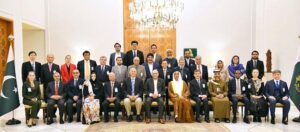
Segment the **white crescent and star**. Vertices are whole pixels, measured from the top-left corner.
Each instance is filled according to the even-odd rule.
[[[4,76],[3,83],[4,85],[5,81],[6,81],[10,79],[15,79],[15,77],[10,75],[6,75],[8,76]],[[3,93],[3,89],[2,87],[1,94],[0,96],[7,99],[9,97],[6,97]],[[17,92],[17,88],[15,86],[13,91],[16,93]]]

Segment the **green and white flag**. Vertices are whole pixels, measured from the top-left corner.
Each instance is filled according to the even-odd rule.
[[[14,57],[12,49],[12,46],[10,46],[8,55],[5,73],[3,81],[3,86],[1,86],[2,88],[0,95],[0,116],[4,115],[9,112],[13,111],[15,109],[20,105],[19,100],[17,84],[15,72],[15,68]]]
[[[291,99],[294,103],[298,110],[300,111],[300,49],[299,47],[298,54],[298,55],[296,63],[294,67],[293,75],[292,78],[290,88],[290,95]]]

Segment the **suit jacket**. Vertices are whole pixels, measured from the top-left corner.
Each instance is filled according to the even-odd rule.
[[[49,100],[53,94],[54,96],[55,94],[55,81],[53,81],[49,83],[46,90],[46,95]],[[62,99],[66,99],[67,92],[66,91],[65,84],[64,86],[63,82],[59,82],[58,95],[62,97]]]
[[[34,70],[33,69],[33,68],[30,61],[26,61],[28,62],[24,62],[22,65],[22,81],[25,82],[27,78],[29,72]],[[36,80],[39,81],[40,81],[41,71],[41,63],[37,62],[35,62],[35,70]]]
[[[79,88],[80,85],[83,85],[84,81],[83,79],[79,78],[78,79],[76,84],[74,84],[74,79],[70,80],[67,85],[67,98],[73,99],[74,96],[78,96],[80,100],[82,97],[82,89]],[[83,88],[86,89],[88,88]]]
[[[117,99],[121,99],[122,95],[121,84],[115,81],[113,89],[113,97],[116,97]],[[111,81],[107,81],[106,83],[105,81],[104,90],[104,96],[106,100],[108,98],[111,97],[111,87],[112,89],[111,85]]]
[[[113,65],[112,72],[115,73],[117,83],[118,82],[119,83],[123,83],[123,82],[127,76],[128,75],[127,72],[127,67],[123,65],[119,66],[115,65],[114,67]]]
[[[148,64],[148,63],[145,62],[143,65],[145,67],[146,73],[146,79],[151,78],[152,78],[152,73],[150,72],[150,68]],[[158,67],[160,67],[158,63],[153,63],[153,69],[151,70],[158,69],[160,68]]]
[[[190,70],[188,68],[184,67],[181,69],[179,68],[181,67],[177,67],[181,70],[180,71],[182,78],[182,80],[186,81],[187,85],[188,83],[191,79],[191,77]]]
[[[290,95],[288,87],[286,82],[281,80],[280,81],[279,88],[280,86],[280,97],[276,97],[275,96],[275,88],[276,86],[274,80],[270,80],[269,82],[268,80],[265,86],[265,94],[268,99],[270,97],[268,96],[273,96],[276,98],[281,98],[285,96],[289,97]]]
[[[155,56],[156,54],[154,62],[158,63],[159,65],[160,66],[162,62],[162,58],[160,54],[156,53]]]
[[[47,84],[52,81],[54,81],[53,77],[53,73],[58,72],[60,73],[60,70],[59,65],[58,65],[54,63],[52,65],[52,69],[50,72],[49,69],[48,63],[46,63],[42,65],[41,68],[41,81],[44,86],[44,87],[49,85]]]
[[[208,69],[206,65],[201,65],[202,69],[201,73],[202,75],[201,79],[203,79],[208,82]],[[197,65],[196,64],[192,66],[190,70],[191,72],[192,75],[197,68]],[[192,79],[194,79],[194,76],[191,76]]]
[[[111,71],[111,67],[109,65],[105,65],[104,71],[101,70],[101,65],[98,65],[95,70],[96,74],[97,78],[96,76],[98,82],[107,82],[109,80],[108,77],[108,73],[112,72]]]
[[[172,78],[173,70],[171,69],[167,69],[166,71],[166,75],[164,76],[163,68],[159,68],[161,69],[158,69],[159,74],[159,78],[162,78],[164,80],[165,84],[166,88],[171,80],[172,82]]]
[[[80,74],[80,78],[84,79],[85,77],[85,65],[84,61],[86,60],[82,60],[78,62],[77,65],[77,69],[79,70]],[[89,60],[90,64],[90,73],[96,69],[97,65],[96,61],[92,60]]]
[[[176,58],[165,58],[164,61],[165,59],[168,63],[168,68],[173,69],[176,67],[178,67],[178,63]]]
[[[189,69],[195,65],[195,61],[191,58],[189,58],[189,62],[188,64],[187,59],[183,59],[185,60],[185,67],[189,68]]]
[[[228,92],[228,96],[230,100],[235,94],[236,96],[236,78],[231,79],[228,83],[228,90],[229,88]],[[248,88],[247,84],[244,80],[240,79],[238,80],[240,80],[240,84],[241,94],[245,96],[248,96]]]
[[[249,60],[247,63],[246,68],[246,74],[248,79],[251,79],[252,77],[252,70],[256,68],[253,67],[253,60]],[[256,67],[259,71],[259,77],[261,80],[264,75],[264,65],[263,61],[257,60],[257,67]]]
[[[125,63],[123,63],[127,65],[126,66],[134,65],[133,64],[133,58],[134,60],[133,51],[131,50],[127,52],[125,58]],[[140,65],[144,63],[144,55],[142,51],[138,50],[137,51],[137,57],[141,58],[140,59]]]
[[[110,54],[109,65],[112,67],[116,65],[116,62],[115,57],[116,53],[115,52]],[[125,53],[121,52],[120,52],[123,62],[124,62],[126,54],[125,56]]]
[[[61,65],[61,72],[62,80],[64,84],[67,84],[69,80],[73,79],[73,75],[72,71],[76,69],[76,65],[72,64],[70,64],[69,69],[70,67],[70,72],[68,72],[67,65],[68,64],[65,64]]]
[[[190,90],[191,98],[198,98],[200,94],[201,95],[207,95],[208,97],[208,89],[207,82],[203,79],[200,80],[200,87],[196,79],[192,79],[194,80],[190,81],[190,85],[188,86],[190,86]]]
[[[143,82],[145,82],[147,74],[146,73],[145,67],[142,65],[140,65],[136,67],[135,65],[132,65],[128,67],[128,77],[130,77],[130,73],[129,73],[131,68],[136,68],[137,72],[137,77],[143,80]]]
[[[143,92],[144,86],[143,82],[140,78],[136,77],[135,76],[134,92],[134,96],[137,96],[142,98],[143,96]],[[129,76],[128,79],[127,77],[123,83],[122,90],[123,88],[124,96],[125,98],[129,96],[132,96],[132,86],[131,79]]]
[[[150,94],[154,94],[154,80],[151,78],[149,78],[146,82],[144,86],[145,92],[147,96],[150,96]],[[158,77],[157,84],[157,90],[158,94],[162,95],[161,96],[165,95],[165,84],[163,79],[159,78]]]

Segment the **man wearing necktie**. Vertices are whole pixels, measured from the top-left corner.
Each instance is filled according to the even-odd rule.
[[[47,103],[48,101],[47,111],[48,109],[47,115],[49,119],[47,122],[48,125],[52,124],[53,122],[54,109],[55,109],[54,106],[56,103],[59,109],[60,120],[60,124],[64,124],[63,117],[65,106],[64,107],[66,96],[66,92],[65,87],[63,84],[60,80],[60,74],[61,73],[57,72],[53,74],[54,81],[50,82],[46,90],[46,94],[48,98]]]
[[[124,100],[124,105],[126,110],[127,116],[127,121],[130,122],[133,120],[131,113],[131,106],[132,102],[134,102],[137,114],[136,120],[139,122],[143,121],[142,120],[140,113],[141,114],[142,103],[143,91],[143,81],[139,78],[137,78],[137,72],[135,68],[131,68],[130,70],[129,68],[130,76],[124,81],[123,85],[124,95],[125,99]]]
[[[113,72],[109,74],[109,81],[106,82],[104,86],[104,93],[105,99],[102,104],[103,109],[104,113],[104,122],[108,122],[109,120],[109,106],[110,104],[114,104],[114,116],[113,118],[114,122],[118,122],[118,114],[121,107],[120,103],[121,99],[121,92],[122,94],[121,88],[121,84],[116,81],[116,79],[115,72],[114,74]]]
[[[70,124],[73,120],[73,114],[74,116],[73,107],[73,103],[75,103],[76,104],[77,122],[80,122],[81,117],[82,99],[82,90],[83,90],[81,86],[83,85],[84,81],[82,78],[79,78],[80,75],[79,70],[75,69],[72,73],[74,78],[68,82],[67,86],[68,90],[68,92],[67,99],[68,97],[67,104],[68,121]]]
[[[97,81],[101,83],[102,84],[103,84],[108,81],[109,81],[108,76],[108,75],[111,71],[111,67],[108,65],[106,65],[107,58],[105,57],[107,56],[101,56],[99,60],[100,61],[100,65],[97,66],[95,72],[96,70],[97,80]]]
[[[41,67],[41,63],[34,60],[36,60],[36,55],[37,55],[35,51],[31,51],[28,53],[29,59],[29,61],[23,63],[22,66],[22,81],[25,82],[27,78],[28,74],[30,71],[34,71],[36,76],[36,80],[39,81],[40,81]]]
[[[275,111],[276,103],[280,103],[284,105],[283,110],[282,123],[286,125],[288,124],[288,115],[290,108],[289,96],[290,96],[289,90],[286,82],[282,80],[281,79],[281,71],[279,70],[275,70],[272,72],[273,76],[273,80],[268,81],[265,86],[266,93],[265,94],[270,104],[271,120],[271,124],[275,124]]]
[[[171,49],[167,49],[167,57],[164,59],[162,60],[166,60],[168,63],[168,68],[173,69],[176,67],[178,67],[178,63],[176,58],[174,57],[173,56],[173,51]]]
[[[250,105],[250,102],[248,98],[248,90],[247,83],[239,77],[242,75],[240,70],[236,70],[235,73],[235,78],[231,79],[228,83],[228,87],[229,89],[228,94],[229,98],[232,103],[233,114],[233,118],[232,123],[236,123],[237,121],[237,116],[236,118],[237,110],[238,105],[237,107],[238,102],[243,102],[245,105],[244,117],[243,121],[248,124],[250,123],[249,119],[248,118],[248,113]]]
[[[262,79],[264,75],[264,65],[263,61],[259,60],[259,52],[255,50],[253,51],[252,52],[252,56],[251,60],[248,61],[246,67],[246,74],[248,79],[251,79],[252,77],[252,70],[254,69],[258,69],[259,71],[259,79]]]
[[[182,78],[182,80],[183,80],[187,83],[191,80],[191,76],[190,71],[189,69],[185,67],[185,61],[183,57],[182,56],[179,60],[179,67]]]
[[[125,60],[124,64],[127,66],[129,66],[133,64],[133,61],[134,57],[139,57],[140,61],[140,65],[144,63],[144,55],[142,51],[138,50],[138,41],[135,41],[135,40],[131,42],[131,46],[132,50],[130,50],[126,53]]]
[[[79,69],[80,75],[79,77],[86,80],[89,80],[90,78],[91,73],[94,71],[97,65],[96,61],[90,59],[90,52],[86,50],[87,51],[82,52],[84,53],[82,54],[84,59],[80,61],[78,61],[77,66],[78,71]]]

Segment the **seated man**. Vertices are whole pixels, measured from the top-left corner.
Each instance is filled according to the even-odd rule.
[[[196,103],[196,120],[197,122],[201,122],[200,116],[201,110],[201,102],[203,102],[203,106],[205,111],[205,120],[208,124],[210,122],[209,118],[209,114],[208,97],[208,91],[207,82],[203,79],[201,79],[201,75],[202,77],[200,70],[195,70],[194,73],[195,80],[194,78],[190,83],[190,87],[191,99],[195,101]]]
[[[47,87],[46,92],[46,93],[48,100],[47,99],[48,104],[47,108],[48,112],[47,112],[49,119],[47,122],[48,126],[49,125],[53,123],[53,121],[54,105],[57,104],[59,109],[60,120],[60,124],[64,124],[63,118],[64,110],[65,107],[64,106],[66,95],[65,88],[63,84],[64,83],[60,81],[60,74],[59,72],[55,72],[53,75],[54,81],[50,82]]]
[[[271,80],[266,83],[265,88],[266,92],[266,96],[270,104],[271,119],[271,123],[274,124],[275,124],[275,107],[277,102],[282,104],[284,105],[283,110],[283,114],[282,123],[286,125],[288,125],[288,114],[290,109],[289,94],[289,90],[286,82],[282,80],[281,79],[281,72],[280,70],[276,70],[272,72],[274,80]]]
[[[135,68],[131,68],[129,71],[130,73],[130,77],[126,78],[123,84],[124,97],[125,97],[124,101],[124,105],[127,113],[127,121],[130,122],[133,120],[131,113],[131,102],[135,102],[135,106],[137,114],[136,120],[139,122],[143,121],[142,120],[140,115],[141,113],[142,104],[143,88],[143,81],[139,78],[137,76],[137,71]]]
[[[236,115],[237,111],[237,105],[239,101],[244,103],[245,104],[244,119],[243,121],[248,124],[250,123],[248,118],[248,114],[250,102],[247,95],[248,95],[247,89],[247,83],[239,77],[242,75],[240,70],[236,70],[235,73],[235,78],[231,79],[228,84],[229,91],[228,94],[229,98],[232,103],[233,114],[233,118],[232,123],[236,123],[237,121]]]
[[[159,116],[158,122],[162,124],[166,123],[165,122],[164,118],[163,120],[164,105],[163,96],[165,93],[165,87],[164,80],[160,78],[158,78],[159,74],[157,69],[154,69],[152,72],[152,78],[150,78],[146,81],[145,88],[147,97],[148,96],[145,102],[146,114],[146,122],[147,124],[151,122],[151,112],[150,112],[152,101],[156,101],[158,103],[159,111]]]
[[[104,86],[104,93],[105,99],[102,105],[103,106],[104,114],[104,122],[108,122],[109,120],[109,114],[108,116],[109,110],[109,105],[110,103],[114,103],[115,107],[114,108],[114,122],[118,122],[118,114],[121,107],[120,103],[121,97],[121,92],[122,94],[121,88],[121,84],[116,81],[115,72],[114,74],[113,72],[109,74],[109,80],[111,81],[106,82]]]
[[[67,83],[67,92],[68,96],[67,105],[68,121],[70,124],[73,120],[73,114],[74,116],[73,107],[73,103],[76,103],[77,122],[80,122],[80,118],[82,105],[82,89],[80,87],[82,84],[83,86],[84,80],[78,77],[80,76],[79,70],[75,69],[72,73],[74,78]]]

